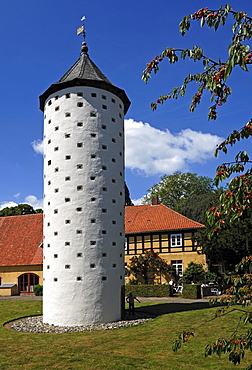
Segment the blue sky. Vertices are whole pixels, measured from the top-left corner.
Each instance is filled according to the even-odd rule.
[[[226,56],[226,46],[229,42],[231,34],[230,28],[231,22],[224,28],[215,33],[207,28],[201,29],[196,22],[192,25],[192,29],[184,38],[180,35],[178,25],[183,16],[191,13],[202,7],[217,8],[224,2],[215,0],[208,1],[188,0],[175,1],[161,0],[154,2],[123,0],[105,0],[101,1],[69,0],[1,0],[0,24],[1,54],[0,64],[1,82],[0,99],[1,103],[0,118],[1,125],[0,146],[1,155],[0,168],[1,177],[0,188],[0,207],[27,202],[37,208],[42,206],[43,190],[43,179],[42,156],[39,151],[43,133],[43,115],[38,106],[38,97],[67,71],[78,58],[82,39],[76,36],[76,30],[81,24],[80,18],[84,15],[90,56],[112,83],[125,90],[131,102],[131,106],[125,118],[126,146],[126,179],[132,199],[139,199],[164,174],[169,174],[177,170],[192,172],[213,178],[216,167],[220,162],[227,161],[242,147],[248,148],[248,143],[231,150],[228,156],[221,155],[217,160],[213,158],[212,152],[217,143],[234,129],[242,127],[250,118],[251,92],[249,81],[251,74],[238,70],[231,76],[229,84],[233,90],[228,103],[219,109],[218,121],[207,122],[207,109],[210,104],[207,95],[194,113],[189,113],[189,106],[194,89],[189,87],[187,96],[176,101],[171,100],[154,112],[149,109],[150,101],[155,100],[161,94],[169,92],[173,87],[180,85],[185,75],[202,68],[194,62],[181,62],[171,66],[164,62],[160,65],[160,72],[145,85],[141,80],[141,73],[147,63],[167,46],[185,48],[195,45],[202,46],[206,55],[216,58]],[[245,11],[252,16],[252,2],[245,0],[229,2],[234,9]]]

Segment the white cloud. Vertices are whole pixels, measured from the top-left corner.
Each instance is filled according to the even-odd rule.
[[[126,153],[126,167],[146,176],[162,174],[170,174],[176,171],[187,171],[192,163],[205,163],[208,159],[213,158],[213,152],[215,148],[223,139],[215,135],[198,131],[194,131],[188,128],[175,134],[171,133],[168,129],[164,131],[154,128],[149,123],[137,122],[132,119],[127,119],[125,122]]]
[[[136,199],[132,199],[133,204],[136,205],[141,205],[143,200],[143,197]]]
[[[8,201],[1,203],[0,208],[0,210],[1,210],[7,207],[14,207],[18,205],[18,204],[12,201]]]
[[[12,196],[15,198],[18,198],[20,195],[20,193],[18,193]]]
[[[24,204],[25,203],[26,203],[32,206],[34,209],[41,208],[43,209],[43,202],[42,198],[40,201],[36,196],[32,195],[27,195],[29,196],[26,196]]]
[[[39,154],[43,154],[44,148],[43,141],[39,139],[38,140],[34,140],[31,144],[35,152]]]

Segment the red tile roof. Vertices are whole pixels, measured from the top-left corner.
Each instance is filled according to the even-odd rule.
[[[125,206],[125,233],[128,234],[151,232],[166,231],[171,230],[175,231],[176,230],[197,229],[205,227],[203,224],[199,223],[188,218],[178,213],[162,204],[154,205]]]
[[[36,265],[43,263],[43,250],[42,246],[43,236],[43,214],[33,214],[29,215],[14,216],[4,217],[0,217],[0,265],[3,266]]]

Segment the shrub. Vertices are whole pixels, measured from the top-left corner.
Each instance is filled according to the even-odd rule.
[[[34,292],[36,296],[42,296],[43,294],[43,286],[39,285],[35,285],[34,288]]]
[[[125,288],[125,294],[127,297],[131,291],[135,296],[142,297],[169,297],[170,295],[170,285],[166,285],[162,284],[164,285],[126,285]]]
[[[201,286],[198,284],[184,284],[183,287],[183,292],[182,294],[183,298],[196,299],[200,299],[201,297]]]

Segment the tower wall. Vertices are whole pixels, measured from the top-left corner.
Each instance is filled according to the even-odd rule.
[[[43,322],[50,324],[68,326],[104,323],[121,319],[121,288],[124,283],[124,139],[123,116],[124,108],[123,103],[115,94],[102,89],[86,86],[66,88],[50,95],[45,103],[44,118],[44,268]]]

